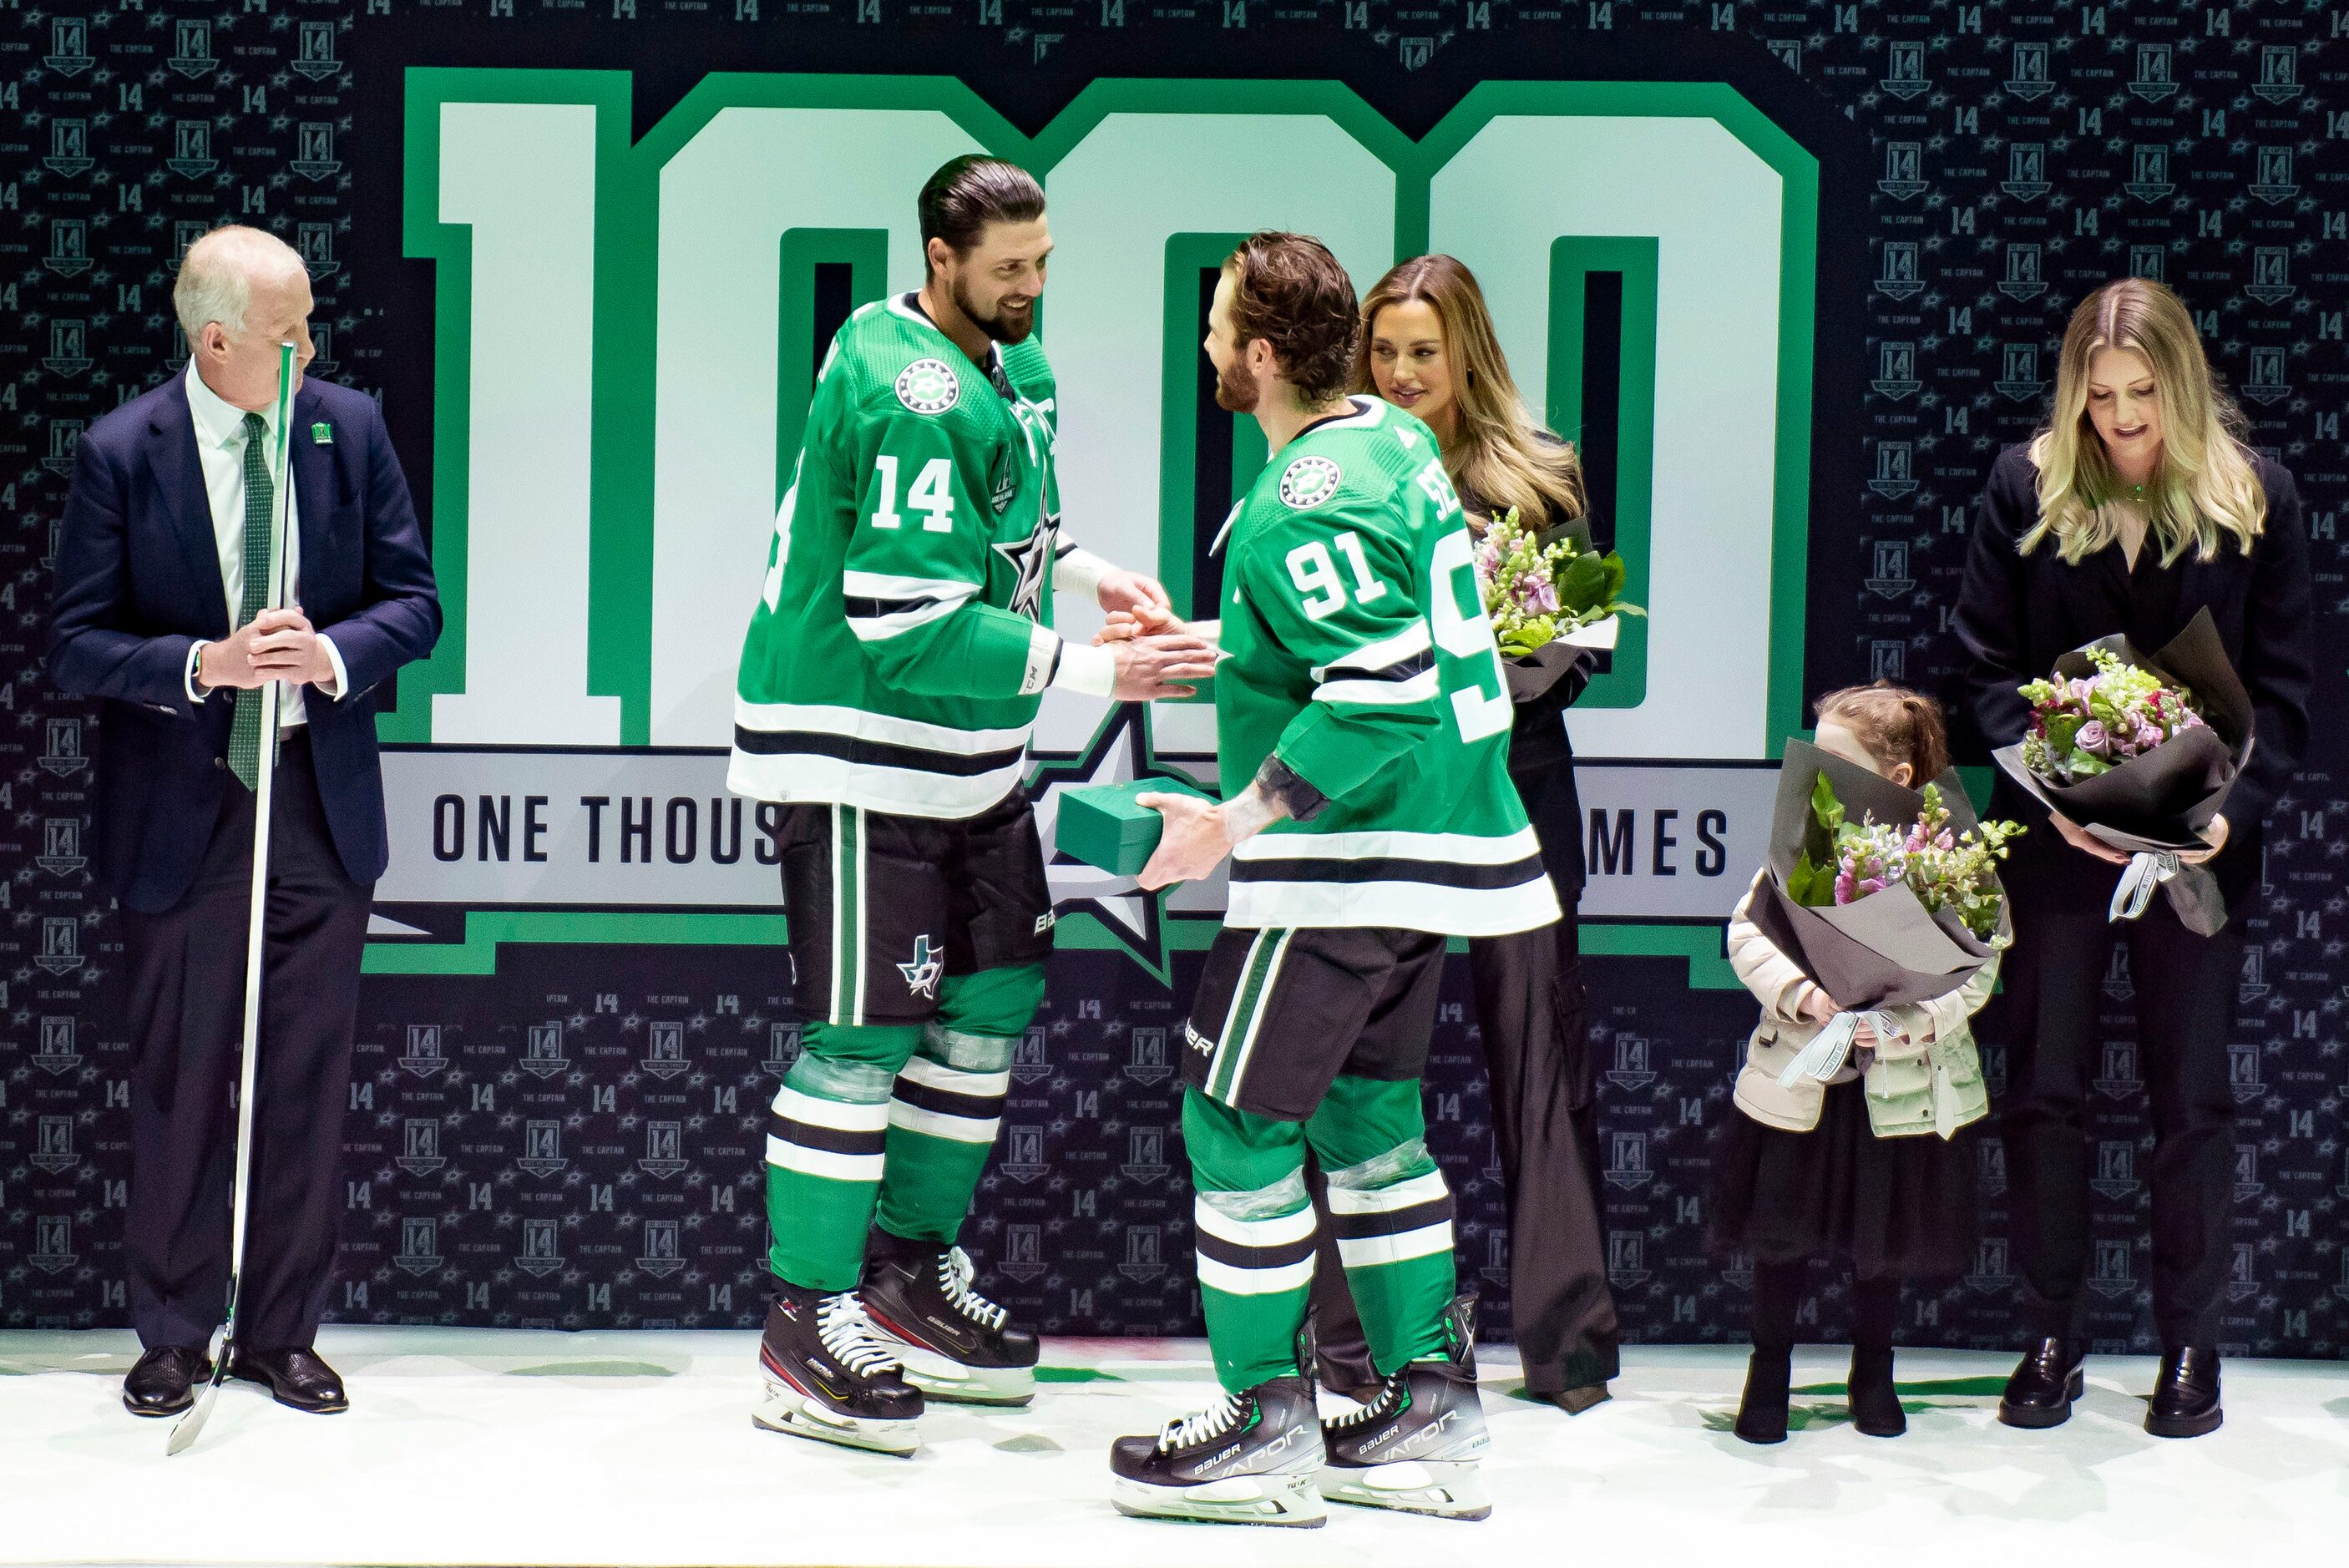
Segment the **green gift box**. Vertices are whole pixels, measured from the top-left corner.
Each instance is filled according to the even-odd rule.
[[[1088,864],[1122,877],[1138,874],[1148,861],[1162,836],[1164,820],[1158,810],[1136,804],[1136,797],[1148,793],[1184,793],[1204,799],[1213,799],[1186,779],[1154,776],[1118,785],[1066,789],[1059,797],[1055,831],[1055,849]]]

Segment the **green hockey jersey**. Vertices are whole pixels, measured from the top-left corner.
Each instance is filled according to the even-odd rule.
[[[998,346],[986,366],[976,366],[905,294],[862,306],[841,328],[820,371],[792,482],[781,504],[763,589],[740,660],[730,789],[758,799],[843,803],[890,813],[936,819],[969,818],[1001,799],[1023,777],[1030,729],[1061,649],[1051,627],[1050,573],[1060,545],[1052,459],[1057,429],[1054,383],[1039,343]]]
[[[1413,417],[1374,398],[1355,397],[1351,412],[1310,427],[1274,457],[1226,522],[1222,648],[1229,655],[1216,676],[1220,776],[1229,795],[1245,788],[1271,753],[1329,800],[1309,821],[1281,820],[1239,846],[1231,861],[1226,923],[1238,928],[1381,925],[1475,937],[1531,929],[1555,921],[1560,912],[1506,763],[1513,707],[1474,572],[1471,538],[1432,432]]]

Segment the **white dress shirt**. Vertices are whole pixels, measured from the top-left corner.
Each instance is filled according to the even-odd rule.
[[[230,626],[238,628],[244,584],[245,448],[244,412],[220,397],[203,382],[192,359],[186,373],[186,390],[207,493]],[[299,534],[295,497],[286,496],[285,542],[288,604],[300,604]],[[306,724],[304,685],[285,686],[279,703],[280,732]],[[330,637],[318,637],[335,671],[333,681],[317,688],[329,698],[338,699],[347,686],[347,672]],[[186,674],[187,691],[192,702],[204,702],[208,691],[196,680],[204,642],[199,641],[191,650]],[[275,403],[264,412],[265,452],[274,452],[278,432]]]

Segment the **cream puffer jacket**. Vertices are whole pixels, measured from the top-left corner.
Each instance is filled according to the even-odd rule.
[[[1833,1081],[1862,1078],[1873,1131],[1879,1137],[1935,1133],[1944,1138],[1987,1113],[1987,1099],[1969,1020],[1994,989],[1999,961],[1996,955],[1959,989],[1929,1002],[1884,1009],[1899,1034],[1877,1040],[1864,1073],[1847,1064]],[[1749,906],[1767,871],[1758,874],[1731,916],[1726,934],[1727,954],[1739,977],[1763,1005],[1764,1013],[1749,1040],[1746,1058],[1734,1085],[1734,1102],[1742,1112],[1764,1125],[1788,1131],[1810,1131],[1817,1125],[1826,1085],[1806,1077],[1782,1088],[1777,1079],[1823,1026],[1803,1015],[1806,1003],[1820,991],[1797,964],[1775,946],[1749,919]]]

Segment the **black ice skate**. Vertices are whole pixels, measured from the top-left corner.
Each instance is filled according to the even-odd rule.
[[[1319,1491],[1330,1501],[1458,1519],[1481,1520],[1490,1515],[1490,1504],[1477,1474],[1478,1460],[1490,1442],[1477,1392],[1471,1324],[1466,1300],[1455,1302],[1444,1315],[1449,1354],[1443,1359],[1416,1361],[1387,1378],[1371,1403],[1322,1424],[1328,1459],[1319,1477]]]
[[[1121,1437],[1112,1446],[1112,1504],[1130,1516],[1245,1524],[1319,1527],[1326,1522],[1326,1510],[1314,1483],[1325,1454],[1312,1384],[1303,1376],[1282,1376],[1226,1398],[1205,1411],[1170,1422],[1158,1435]]]
[[[875,1337],[856,1294],[812,1291],[778,1281],[762,1338],[761,1361],[765,1394],[753,1417],[757,1426],[845,1446],[910,1456],[919,1445],[915,1423],[923,1409],[922,1395],[905,1382],[900,1364]]]
[[[904,1365],[905,1380],[925,1396],[943,1401],[996,1406],[1022,1406],[1033,1399],[1039,1349],[1037,1336],[1028,1330],[1009,1326],[1006,1310],[970,1289],[974,1267],[960,1247],[940,1249],[930,1243],[910,1242],[874,1231],[862,1297],[877,1337],[892,1347]]]

